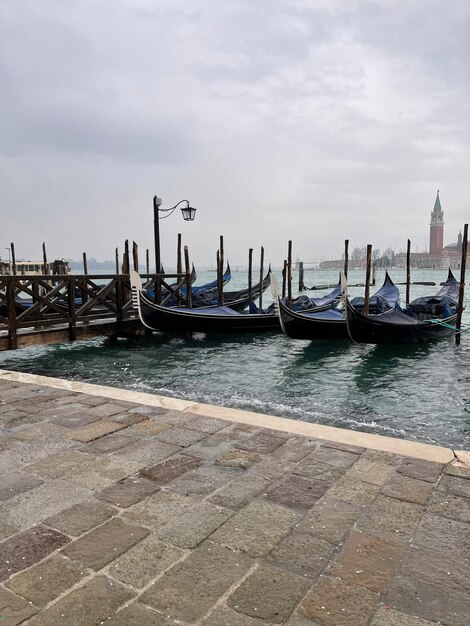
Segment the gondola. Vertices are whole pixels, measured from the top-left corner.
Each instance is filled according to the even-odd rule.
[[[357,343],[384,344],[414,344],[427,342],[456,333],[455,323],[457,316],[457,309],[459,285],[449,269],[449,277],[437,294],[418,298],[413,301],[403,310],[397,305],[392,309],[376,315],[365,315],[353,307],[351,302],[346,298],[347,321],[347,328],[350,339]]]
[[[285,335],[294,339],[316,340],[323,339],[349,339],[344,312],[341,308],[331,307],[322,310],[316,309],[304,311],[296,311],[281,300],[277,291],[277,284],[273,280],[273,293],[279,316],[281,327]],[[399,290],[386,271],[383,286],[369,299],[371,310],[376,311],[392,309],[399,298]],[[357,308],[362,308],[364,303],[363,299],[359,298],[356,302]]]
[[[142,283],[139,275],[131,270],[131,283],[133,303],[144,326],[155,331],[182,333],[198,332],[214,334],[237,333],[253,333],[280,330],[278,316],[274,313],[241,313],[228,306],[215,306],[194,308],[180,307],[168,307],[159,305],[151,301],[142,289]]]

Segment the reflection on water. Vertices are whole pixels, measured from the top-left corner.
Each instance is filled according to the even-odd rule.
[[[281,334],[271,333],[264,335],[213,337],[201,334],[175,337],[157,333],[136,342],[123,340],[111,345],[101,339],[0,353],[0,367],[127,388],[197,401],[218,404],[396,437],[403,437],[460,448],[470,448],[470,338],[465,334],[458,349],[450,338],[425,346],[378,346],[358,345],[345,341],[290,341]]]

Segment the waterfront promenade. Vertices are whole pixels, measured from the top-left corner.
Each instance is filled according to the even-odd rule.
[[[264,623],[291,626],[393,626],[468,625],[470,613],[470,474],[468,453],[278,418],[116,389],[0,371],[0,624],[38,626],[165,626],[188,623],[209,626],[259,626]]]

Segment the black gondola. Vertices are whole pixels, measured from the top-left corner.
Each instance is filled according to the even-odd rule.
[[[147,328],[158,331],[182,333],[197,332],[216,334],[235,333],[253,333],[280,330],[278,316],[274,313],[241,313],[228,306],[216,306],[193,308],[160,306],[150,300],[142,290],[142,283],[139,275],[131,270],[131,282],[134,307],[138,310],[141,321]]]
[[[365,315],[353,307],[351,303],[347,298],[347,328],[349,337],[356,343],[385,344],[410,344],[423,343],[446,336],[454,334],[456,330],[454,325],[456,320],[459,285],[449,269],[449,277],[437,294],[418,298],[411,302],[404,311],[397,306],[391,310],[375,315]]]
[[[349,339],[344,313],[342,309],[331,307],[322,310],[316,309],[308,311],[296,311],[281,300],[277,291],[277,286],[273,285],[274,300],[277,304],[281,327],[285,335],[294,339],[316,340],[321,339]],[[399,297],[399,290],[386,272],[383,285],[370,299],[370,310],[377,311],[393,308]],[[363,298],[357,298],[356,303],[357,308],[363,308]]]

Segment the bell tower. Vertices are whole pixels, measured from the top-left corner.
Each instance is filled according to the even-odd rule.
[[[440,202],[439,194],[439,190],[437,190],[437,194],[433,210],[431,214],[430,233],[430,242],[429,251],[430,255],[440,255],[443,250],[443,246],[444,224],[443,213]]]

